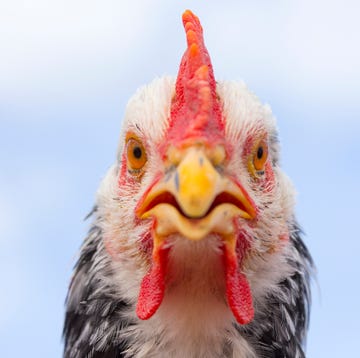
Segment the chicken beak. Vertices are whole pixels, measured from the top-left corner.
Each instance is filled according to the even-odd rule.
[[[184,158],[179,165],[175,174],[174,179],[170,185],[174,186],[173,190],[175,193],[177,201],[185,215],[191,218],[199,218],[204,216],[209,209],[221,184],[221,179],[218,173],[202,151],[192,147],[186,154]]]
[[[255,206],[244,190],[232,180],[225,176],[221,175],[203,148],[195,147],[189,147],[185,152],[176,168],[167,174],[163,179],[156,183],[144,197],[137,209],[137,215],[142,219],[154,217],[156,221],[155,232],[157,238],[163,238],[177,231],[190,240],[201,240],[212,231],[226,237],[235,231],[233,217],[240,217],[246,219],[253,219],[256,215]]]

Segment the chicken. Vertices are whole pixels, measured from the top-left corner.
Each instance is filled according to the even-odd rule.
[[[93,224],[82,246],[68,293],[64,331],[64,358],[125,357],[207,357],[303,357],[309,312],[312,259],[301,238],[301,232],[294,215],[294,188],[279,166],[279,148],[275,120],[269,107],[264,105],[241,83],[215,81],[211,60],[204,44],[202,28],[198,18],[188,9],[182,17],[186,34],[187,48],[181,62],[177,78],[161,78],[140,89],[128,103],[116,161],[102,181],[92,213]]]

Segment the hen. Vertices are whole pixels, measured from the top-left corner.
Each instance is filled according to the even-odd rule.
[[[294,215],[294,188],[279,166],[279,150],[275,120],[269,107],[264,105],[241,83],[215,81],[212,65],[203,41],[203,32],[198,18],[188,10],[182,16],[188,44],[176,79],[161,78],[140,89],[128,103],[116,162],[109,170],[100,187],[92,214],[93,224],[82,246],[68,293],[64,331],[65,346],[64,358],[165,357],[193,358],[232,357],[304,357],[304,344],[308,322],[310,293],[309,280],[312,264],[310,255],[301,238],[301,234]]]

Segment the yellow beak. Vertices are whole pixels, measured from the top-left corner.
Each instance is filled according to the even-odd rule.
[[[256,215],[255,207],[242,188],[229,178],[220,174],[202,147],[189,147],[185,152],[175,169],[169,172],[164,178],[154,185],[144,198],[137,209],[138,216],[142,219],[146,219],[150,217],[156,217],[155,231],[158,237],[164,237],[177,231],[190,240],[200,240],[211,232],[217,233],[226,236],[234,231],[233,217],[240,217],[246,219],[253,219]]]
[[[203,151],[196,148],[191,148],[186,154],[177,169],[177,173],[175,175],[175,180],[171,183],[175,184],[175,190],[171,190],[175,196],[183,212],[188,216],[192,218],[198,218],[204,216],[208,211],[221,184],[221,179],[219,174],[204,154]]]

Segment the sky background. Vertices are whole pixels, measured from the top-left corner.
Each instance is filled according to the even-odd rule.
[[[188,7],[199,16],[205,31],[205,38],[217,79],[244,80],[263,102],[270,104],[278,122],[282,147],[282,166],[294,182],[298,192],[297,215],[306,235],[305,239],[317,266],[317,282],[313,286],[313,303],[307,350],[307,357],[356,357],[359,350],[360,324],[360,240],[359,236],[360,168],[360,45],[359,1],[336,1],[192,1],[30,0],[2,0],[0,4],[0,265],[1,284],[0,305],[0,344],[2,357],[62,357],[61,333],[64,313],[64,302],[77,251],[90,225],[82,220],[92,207],[96,190],[103,175],[114,160],[125,104],[138,87],[163,74],[176,74],[185,46],[185,37],[181,21],[181,13]]]

